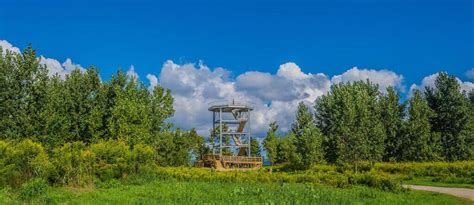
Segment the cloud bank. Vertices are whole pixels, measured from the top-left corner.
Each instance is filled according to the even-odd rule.
[[[269,123],[275,121],[279,123],[282,131],[287,133],[294,118],[294,114],[298,103],[302,101],[310,105],[320,96],[328,92],[332,83],[355,81],[368,79],[379,84],[382,92],[390,85],[401,89],[403,76],[387,70],[379,70],[359,69],[355,67],[340,75],[335,76],[331,79],[323,73],[305,73],[297,64],[290,62],[280,65],[275,74],[256,71],[247,71],[231,79],[231,71],[219,67],[212,69],[202,64],[177,64],[168,59],[162,66],[158,81],[163,87],[171,89],[175,100],[174,105],[176,112],[171,122],[177,126],[185,129],[196,128],[200,134],[207,135],[208,131],[211,126],[211,118],[208,109],[209,103],[219,100],[231,100],[251,102],[255,109],[252,116],[252,130],[258,135],[263,135],[266,131]],[[156,76],[150,74],[146,77],[151,80],[153,85],[157,83]]]

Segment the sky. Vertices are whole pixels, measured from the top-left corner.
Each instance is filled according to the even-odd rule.
[[[432,85],[438,71],[445,71],[458,77],[463,89],[468,90],[474,88],[474,7],[472,0],[350,0],[288,1],[279,0],[227,1],[123,1],[46,1],[0,0],[0,46],[23,50],[30,42],[36,50],[42,63],[47,65],[51,74],[58,73],[65,75],[75,68],[86,69],[92,65],[100,69],[102,80],[107,80],[119,67],[148,84],[163,86],[172,90],[175,97],[176,114],[170,121],[185,130],[195,126],[202,135],[210,128],[210,113],[206,110],[209,101],[234,98],[252,102],[255,106],[255,119],[252,127],[258,135],[263,135],[271,121],[278,121],[283,132],[287,131],[294,117],[294,109],[299,101],[303,101],[310,105],[318,97],[326,93],[332,84],[368,78],[379,84],[382,92],[389,86],[395,87],[407,98],[411,89]]]

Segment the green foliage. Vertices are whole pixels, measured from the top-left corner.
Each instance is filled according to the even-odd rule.
[[[130,154],[129,163],[130,168],[132,173],[137,174],[145,173],[153,171],[149,169],[151,169],[155,167],[154,157],[155,153],[152,147],[142,144],[138,144],[133,147],[133,149]]]
[[[88,150],[84,143],[80,142],[75,142],[73,143],[67,143],[60,147],[53,150],[53,155],[52,160],[55,167],[56,175],[55,173],[56,181],[60,184],[72,186],[81,186],[93,183],[94,176],[95,172],[94,167],[96,157],[95,153]]]
[[[420,91],[414,89],[412,98],[409,101],[409,110],[408,108],[409,118],[405,124],[404,133],[401,138],[402,142],[399,155],[400,159],[398,160],[407,161],[429,161],[438,160],[439,146],[439,136],[435,133],[430,133],[431,126],[428,119],[434,114],[423,97]]]
[[[302,183],[323,184],[338,187],[347,187],[355,185],[362,185],[383,190],[396,192],[400,190],[400,184],[397,183],[395,179],[387,175],[380,175],[374,172],[360,173],[340,173],[332,171],[326,172],[316,172],[312,171],[298,172],[274,172],[270,174],[264,171],[246,172],[241,172],[237,171],[231,172],[214,172],[210,170],[195,168],[157,168],[156,171],[158,178],[165,179],[177,179],[181,181],[200,181],[213,182],[217,181],[234,182],[255,182],[266,183],[270,182],[275,183]]]
[[[31,140],[24,140],[17,143],[2,141],[0,141],[0,166],[0,184],[4,185],[8,185],[12,187],[18,187],[25,182],[33,178],[42,178],[46,179],[51,173],[53,167],[44,149],[40,144],[32,142]]]
[[[39,60],[36,56],[36,52],[30,45],[25,49],[21,55],[12,53],[8,51],[4,56],[0,56],[0,107],[0,136],[4,139],[21,139],[26,136],[38,136],[41,134],[43,123],[39,110],[42,110],[45,105],[45,84],[47,80],[47,71],[46,67],[39,64]]]
[[[116,98],[115,103],[111,110],[111,117],[108,123],[111,137],[116,139],[120,138],[125,139],[126,142],[132,145],[142,142],[149,143],[151,140],[151,121],[148,114],[149,110],[147,104],[147,100],[148,92],[144,86],[136,82],[134,78],[129,80],[125,87],[121,89]]]
[[[313,163],[319,163],[323,161],[323,154],[321,145],[323,137],[319,130],[316,126],[314,122],[313,114],[309,110],[307,106],[302,102],[300,102],[297,110],[296,119],[292,127],[292,132],[295,137],[293,142],[296,149],[296,154],[292,155],[291,162],[294,168],[301,169],[306,169],[310,167]]]
[[[417,176],[424,177],[422,176],[441,177],[446,177],[450,176],[460,178],[474,178],[474,161],[461,161],[457,162],[428,162],[418,163],[414,162],[408,163],[377,163],[375,166],[375,170],[380,172],[384,172],[392,174],[401,174],[409,176]]]
[[[30,45],[22,54],[15,54],[8,51],[0,56],[0,139],[16,140],[28,138],[40,142],[48,150],[52,150],[66,143],[81,141],[87,144],[110,139],[122,139],[132,145],[143,143],[151,144],[154,136],[171,127],[164,121],[174,114],[173,99],[170,91],[159,86],[149,89],[136,79],[129,78],[120,70],[107,82],[101,81],[98,70],[94,66],[83,71],[77,69],[65,76],[56,75],[48,78],[46,66],[40,64],[35,52]]]
[[[395,161],[399,159],[401,146],[403,142],[402,137],[403,120],[405,115],[405,104],[399,104],[400,98],[399,93],[392,87],[387,87],[387,94],[382,97],[381,102],[381,119],[385,129],[386,137],[384,144],[385,144],[385,152],[383,158],[384,161]]]
[[[107,180],[115,178],[120,178],[124,177],[127,172],[129,167],[127,162],[130,155],[130,150],[128,145],[123,141],[107,140],[109,141],[102,141],[91,145],[90,150],[95,154],[96,158],[96,163],[94,164],[94,168],[96,171],[96,176],[101,180]]]
[[[196,131],[192,130],[189,132],[182,131],[178,129],[174,132],[167,131],[162,133],[155,137],[154,148],[156,149],[157,155],[156,162],[161,166],[178,166],[189,165],[192,160],[193,156],[201,155],[204,150],[202,148],[204,140],[201,136],[197,135]]]
[[[46,195],[49,199],[45,204],[60,204],[66,202],[70,204],[185,204],[193,203],[198,204],[241,204],[245,203],[256,204],[382,204],[386,205],[395,204],[424,204],[437,205],[460,204],[470,204],[469,201],[447,195],[416,191],[406,191],[397,193],[385,192],[364,187],[355,187],[348,189],[341,189],[319,185],[296,183],[263,183],[241,182],[215,182],[193,181],[161,180],[149,180],[142,184],[118,184],[111,187],[85,191],[71,190],[67,188],[51,188]],[[14,197],[9,197],[5,192],[0,192],[0,204],[17,204]]]
[[[442,155],[445,159],[450,161],[471,159],[473,156],[471,155],[474,148],[474,144],[470,143],[473,137],[473,131],[465,132],[470,121],[473,117],[469,111],[469,102],[465,95],[460,92],[460,85],[455,76],[451,76],[444,72],[440,72],[435,82],[435,88],[427,87],[425,94],[430,108],[434,110],[435,114],[430,119],[432,132],[439,132],[441,136]]]
[[[369,82],[358,81],[358,82],[336,84],[331,87],[331,91],[317,100],[315,105],[316,115],[316,123],[321,130],[325,137],[323,144],[326,160],[333,163],[340,161],[354,163],[354,168],[357,169],[357,163],[364,160],[375,161],[380,161],[384,153],[384,143],[386,134],[383,123],[381,119],[381,108],[379,100],[381,96],[377,86]]]
[[[250,149],[251,155],[249,156],[261,156],[261,148],[259,143],[255,138],[251,138],[250,145]],[[244,148],[243,147],[239,148],[238,156],[248,156],[248,148]]]
[[[276,159],[275,162],[278,163],[290,163],[292,159],[296,159],[296,147],[294,143],[295,139],[295,135],[291,133],[288,136],[280,138],[278,138]]]
[[[20,200],[29,201],[36,198],[46,194],[46,192],[48,188],[48,184],[45,180],[40,178],[36,178],[23,185],[18,191],[18,197]]]
[[[267,132],[267,134],[263,142],[263,145],[265,150],[267,154],[268,161],[273,165],[276,161],[277,159],[277,152],[278,140],[276,134],[276,133],[278,129],[278,125],[276,122],[272,122],[271,124],[270,122],[269,128]]]

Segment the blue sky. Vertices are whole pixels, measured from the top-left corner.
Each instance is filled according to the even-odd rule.
[[[264,78],[267,73],[271,75],[269,83],[273,88],[277,78],[281,80],[280,87],[302,78],[309,73],[324,73],[329,79],[342,74],[355,66],[361,69],[373,69],[373,73],[366,71],[364,75],[378,75],[377,71],[385,69],[394,73],[380,76],[404,76],[395,83],[405,88],[405,96],[411,84],[424,85],[423,79],[441,70],[445,70],[466,82],[473,82],[465,73],[474,68],[474,8],[472,0],[364,0],[360,1],[342,0],[300,1],[167,1],[40,1],[0,0],[0,39],[22,49],[31,42],[40,55],[63,62],[68,58],[85,67],[93,65],[100,69],[103,79],[107,79],[120,67],[127,71],[132,64],[141,79],[152,73],[160,82],[176,90],[177,95],[190,95],[188,91],[200,86],[199,82],[175,84],[163,77],[162,69],[169,68],[168,75],[181,78],[188,73],[195,73],[193,78],[208,81],[226,83],[235,83],[234,93],[251,95],[264,103],[283,102],[288,99],[275,98],[268,85],[257,85],[248,83]],[[299,99],[313,99],[312,95],[317,96],[324,86],[314,83],[318,77],[314,76],[307,83],[296,86],[295,95],[287,95]],[[267,110],[263,122],[287,117],[277,111],[283,108]],[[302,70],[301,78],[294,78],[284,73],[281,65],[292,61],[298,65],[288,65],[291,72]],[[212,70],[205,75],[200,72],[199,60]],[[173,65],[185,72],[171,73]],[[209,126],[192,121],[190,126]],[[315,88],[306,93],[304,86]],[[224,71],[213,71],[217,67],[224,67]],[[224,98],[228,95],[217,95],[212,98]],[[359,76],[361,70],[351,70]],[[186,63],[197,63],[187,68]],[[184,113],[182,121],[190,113]],[[202,89],[210,89],[211,85]],[[227,80],[227,76],[234,80]]]
[[[234,1],[170,1],[166,2],[124,1],[104,1],[39,1],[1,0],[0,15],[0,37],[21,48],[31,42],[40,53],[62,60],[69,57],[84,66],[94,65],[100,68],[105,79],[119,67],[128,68],[132,63],[139,74],[158,72],[163,62],[168,59],[183,63],[201,60],[211,67],[221,66],[233,71],[236,75],[248,70],[260,70],[274,73],[280,64],[290,61],[295,62],[307,72],[321,72],[334,76],[354,66],[378,69],[389,69],[402,74],[408,83],[419,82],[424,76],[440,70],[447,70],[463,79],[465,71],[474,67],[473,38],[473,5],[471,0],[421,1],[388,0],[338,1]]]

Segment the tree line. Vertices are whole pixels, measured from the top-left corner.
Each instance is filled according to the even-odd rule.
[[[423,90],[414,90],[407,101],[401,103],[400,96],[396,89],[389,87],[384,93],[380,92],[378,86],[368,81],[342,83],[333,85],[329,92],[316,100],[314,107],[309,107],[303,103],[299,104],[291,131],[283,137],[279,135],[277,123],[271,123],[263,144],[271,163],[287,163],[296,168],[307,168],[316,163],[351,164],[356,170],[359,163],[385,161],[393,162],[406,161],[456,161],[474,159],[474,91],[467,93],[461,91],[459,82],[455,77],[442,72],[437,77],[434,87]],[[102,81],[96,68],[92,67],[83,72],[77,69],[65,76],[48,76],[47,67],[41,65],[34,49],[30,45],[20,54],[0,51],[0,140],[13,141],[30,140],[43,146],[48,154],[52,154],[54,149],[69,143],[82,143],[86,146],[104,143],[114,140],[124,142],[132,151],[136,145],[148,145],[154,150],[153,160],[162,166],[176,166],[190,164],[190,158],[211,152],[204,144],[204,140],[194,129],[189,131],[173,130],[171,125],[165,121],[174,114],[173,99],[170,91],[158,85],[149,89],[138,79],[126,75],[123,71],[119,70],[107,81]],[[260,155],[260,150],[257,140],[252,140],[252,155]],[[238,154],[246,156],[246,150],[241,149]]]
[[[312,108],[301,102],[298,107],[295,121],[292,126],[291,132],[283,136],[278,136],[278,125],[274,122],[270,124],[267,134],[263,144],[271,164],[285,163],[296,169],[308,169],[312,164],[327,163],[352,167],[356,172],[360,163],[388,162],[425,161],[449,161],[472,160],[474,156],[474,89],[467,93],[462,91],[459,83],[455,76],[442,72],[438,76],[433,87],[427,87],[423,90],[414,90],[407,101],[401,103],[400,94],[392,87],[387,88],[385,93],[379,92],[379,86],[368,81],[347,82],[333,85],[329,92],[316,100]]]
[[[111,140],[122,141],[133,150],[134,146],[140,144],[145,144],[152,147],[155,151],[154,159],[162,166],[176,166],[189,164],[190,158],[201,150],[205,140],[198,135],[194,129],[190,131],[172,130],[172,125],[165,121],[174,114],[173,103],[173,98],[170,91],[158,85],[149,89],[138,79],[126,75],[123,71],[119,70],[107,81],[101,81],[98,69],[92,67],[83,72],[77,69],[65,76],[54,75],[51,78],[45,65],[41,65],[34,49],[30,45],[20,54],[7,51],[4,54],[0,48],[0,140],[17,141],[28,139],[40,144],[51,154],[54,149],[69,143],[81,142],[86,145],[95,144]]]

